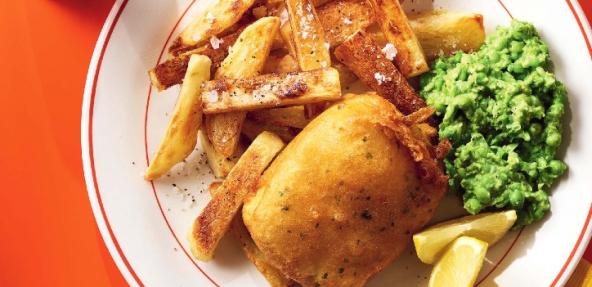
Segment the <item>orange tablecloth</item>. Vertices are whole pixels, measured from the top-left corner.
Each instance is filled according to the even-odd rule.
[[[88,65],[98,34],[114,0],[0,0],[0,7],[0,53],[3,57],[0,69],[0,86],[2,90],[0,98],[0,173],[2,180],[0,195],[1,212],[0,221],[0,286],[122,286],[126,284],[105,247],[94,220],[85,188],[82,169],[80,139],[80,121],[83,89]],[[592,14],[592,1],[580,0],[590,18]],[[592,250],[588,250],[587,258],[592,261]]]

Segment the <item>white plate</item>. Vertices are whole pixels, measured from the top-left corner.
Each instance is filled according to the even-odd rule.
[[[186,0],[140,0],[134,1],[118,1],[114,6],[99,37],[88,74],[84,97],[82,124],[82,145],[85,174],[89,196],[103,238],[121,272],[131,285],[166,286],[267,286],[266,281],[246,259],[231,239],[224,239],[215,260],[208,263],[196,262],[188,255],[186,235],[193,219],[210,198],[204,190],[212,178],[200,152],[196,151],[184,166],[177,166],[171,176],[152,183],[144,181],[141,176],[162,135],[178,93],[178,87],[159,94],[150,87],[146,71],[160,61],[167,46],[188,20],[205,7],[206,3]],[[565,283],[582,254],[590,238],[592,207],[591,179],[592,175],[592,113],[592,51],[586,39],[592,39],[591,31],[576,0],[479,0],[453,0],[419,1],[405,2],[419,9],[431,6],[482,13],[485,17],[486,28],[490,33],[497,24],[509,25],[510,15],[534,23],[550,46],[557,76],[569,89],[570,112],[566,118],[565,159],[570,169],[553,191],[551,214],[544,221],[512,233],[490,250],[479,280],[480,286],[559,286]],[[370,286],[425,286],[430,268],[420,264],[410,249],[388,269],[382,272],[371,281]],[[446,198],[439,218],[455,216],[448,210],[457,205],[455,198]]]

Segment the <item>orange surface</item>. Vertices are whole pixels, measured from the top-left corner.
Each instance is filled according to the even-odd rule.
[[[2,209],[0,219],[0,286],[122,286],[126,285],[103,243],[92,214],[83,179],[80,140],[80,124],[82,96],[87,69],[98,34],[114,0],[0,0],[1,65],[0,80],[1,93],[0,98],[0,172],[2,179],[0,202]]]
[[[85,76],[96,39],[114,0],[0,0],[0,53],[3,57],[0,68],[0,134],[0,171],[2,182],[0,189],[0,202],[2,209],[0,220],[0,286],[122,286],[126,285],[103,243],[91,212],[83,178],[80,142],[80,117]],[[589,16],[592,16],[592,0],[581,0]],[[586,254],[592,259],[592,250]]]

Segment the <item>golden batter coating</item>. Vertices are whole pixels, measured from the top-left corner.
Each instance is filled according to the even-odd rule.
[[[348,96],[314,119],[282,152],[262,176],[256,193],[246,200],[243,209],[243,220],[256,244],[275,267],[303,286],[363,286],[370,277],[383,269],[400,255],[410,241],[412,235],[428,222],[447,189],[447,180],[436,158],[436,148],[430,144],[429,137],[421,133],[421,123],[415,122],[426,119],[426,110],[420,110],[418,115],[403,116],[391,103],[375,94]]]

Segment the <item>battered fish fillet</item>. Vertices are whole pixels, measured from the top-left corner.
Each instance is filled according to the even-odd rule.
[[[383,269],[398,257],[410,241],[412,235],[429,221],[447,189],[447,180],[436,157],[436,147],[432,146],[420,123],[430,116],[431,111],[424,109],[405,117],[388,101],[375,94],[348,96],[315,119],[287,146],[266,171],[261,179],[256,193],[245,202],[243,209],[243,220],[254,241],[273,266],[303,286],[363,286],[370,277]]]

